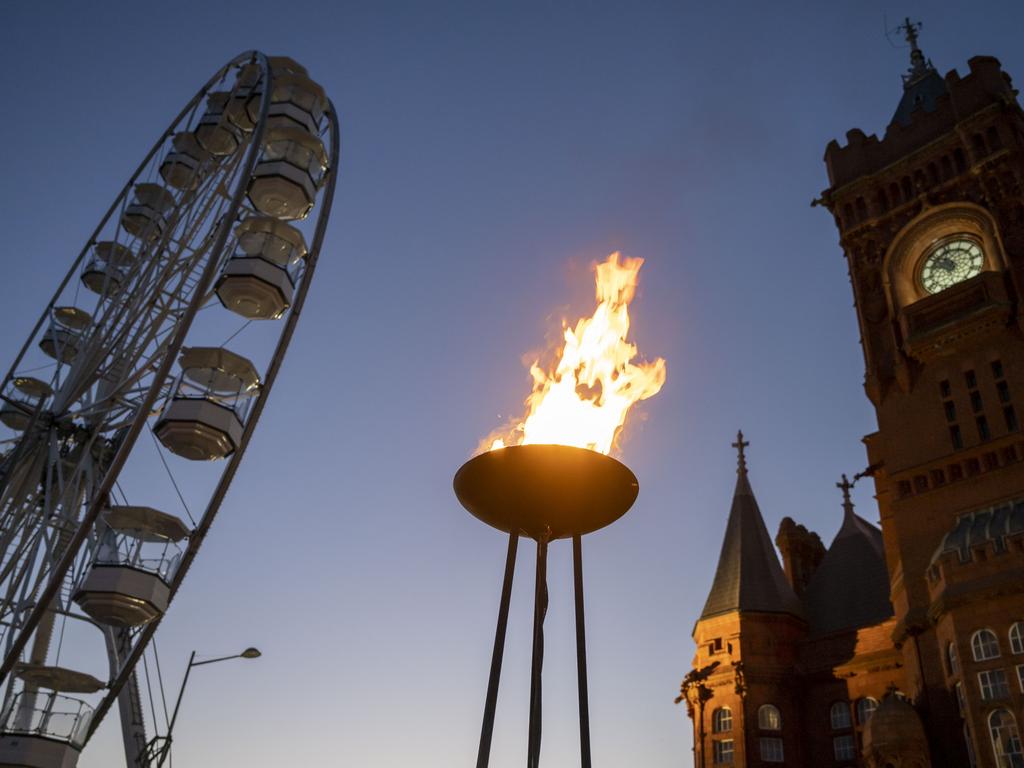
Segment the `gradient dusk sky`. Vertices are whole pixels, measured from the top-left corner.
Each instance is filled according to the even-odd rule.
[[[846,267],[830,215],[809,203],[826,185],[824,146],[853,127],[882,133],[899,100],[909,52],[884,37],[906,15],[925,21],[920,43],[939,71],[966,70],[970,56],[989,53],[1024,83],[1024,6],[1018,0],[961,2],[389,2],[4,2],[0,36],[5,171],[0,188],[7,237],[0,283],[0,361],[7,366],[92,229],[150,145],[203,82],[234,54],[252,48],[299,59],[333,99],[341,118],[342,165],[326,246],[285,366],[220,516],[157,637],[170,697],[192,649],[215,656],[258,645],[263,658],[195,669],[176,732],[175,757],[186,768],[325,766],[449,768],[470,765],[475,757],[506,541],[463,511],[451,491],[451,477],[485,434],[519,411],[530,384],[523,356],[542,348],[561,323],[593,309],[590,264],[616,250],[645,259],[631,332],[644,357],[668,360],[663,392],[638,406],[619,455],[640,477],[640,499],[627,517],[584,541],[594,763],[602,768],[679,768],[690,761],[691,725],[673,699],[694,655],[690,631],[710,587],[734,483],[736,430],[748,435],[751,480],[770,531],[788,514],[831,540],[840,523],[838,477],[864,469],[863,435],[873,430]],[[563,541],[551,549],[543,766],[578,765],[570,549]],[[533,549],[521,545],[491,766],[509,768],[525,762]],[[122,764],[115,713],[81,758],[81,768]],[[854,489],[860,515],[877,520],[869,485]]]

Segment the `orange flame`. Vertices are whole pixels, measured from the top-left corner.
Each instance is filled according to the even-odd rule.
[[[632,363],[638,352],[636,346],[626,340],[630,325],[628,306],[634,297],[642,258],[622,257],[614,252],[602,263],[595,265],[597,306],[592,316],[578,320],[574,329],[564,324],[564,346],[558,353],[558,360],[552,372],[544,371],[536,359],[530,368],[534,388],[526,400],[526,416],[490,442],[489,451],[510,445],[557,444],[586,448],[606,454],[610,452],[624,424],[628,410],[634,403],[652,396],[662,388],[666,375],[665,361],[661,357],[650,363]]]

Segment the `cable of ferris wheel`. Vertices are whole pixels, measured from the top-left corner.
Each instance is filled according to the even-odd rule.
[[[142,659],[147,691],[151,710],[153,713],[155,718],[157,710],[155,706],[155,702],[153,696],[151,680],[148,664],[145,654],[143,654]]]
[[[162,678],[162,671],[158,653],[155,635],[151,640],[151,644],[156,667],[163,708],[165,724],[165,730],[169,727],[170,723],[169,712],[167,705],[165,687]],[[154,706],[153,711],[154,719],[156,715],[156,710]]]
[[[147,429],[156,447],[158,455],[185,511],[194,528],[196,526],[196,522],[175,479],[168,463],[163,454],[163,449],[156,437],[152,429],[151,425],[147,424]]]
[[[54,665],[55,666],[59,666],[60,659],[66,624],[67,624],[67,614],[65,613],[62,617],[61,627],[60,632]]]
[[[31,373],[50,368],[54,368],[59,363],[53,362],[38,366],[28,369],[23,370],[19,373],[24,374]]]
[[[239,328],[219,345],[223,347],[226,345],[236,337],[243,331],[254,321],[248,320],[242,324],[240,328]]]

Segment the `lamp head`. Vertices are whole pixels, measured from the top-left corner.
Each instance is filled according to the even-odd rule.
[[[250,659],[259,658],[262,654],[257,648],[253,647],[247,648],[239,654],[241,658]]]

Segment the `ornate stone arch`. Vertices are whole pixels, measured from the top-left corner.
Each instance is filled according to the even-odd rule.
[[[923,257],[935,243],[955,235],[965,235],[979,242],[984,253],[983,271],[1002,271],[1006,266],[1004,251],[994,218],[985,208],[968,202],[955,202],[928,208],[903,227],[890,244],[883,261],[882,278],[890,308],[895,312],[927,296],[917,279]]]

